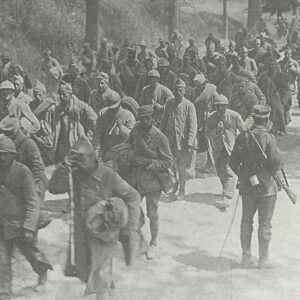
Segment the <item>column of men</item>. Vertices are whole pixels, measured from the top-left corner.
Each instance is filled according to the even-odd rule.
[[[39,276],[38,289],[46,284],[47,270],[52,268],[46,258],[37,248],[37,231],[51,222],[42,209],[46,189],[55,194],[68,192],[73,195],[74,233],[75,259],[73,274],[88,284],[85,295],[96,294],[99,299],[107,299],[114,285],[110,269],[113,252],[118,240],[122,242],[126,263],[130,266],[141,251],[143,213],[140,209],[140,201],[145,198],[150,227],[151,239],[146,251],[148,259],[154,259],[158,251],[159,221],[158,205],[163,192],[175,195],[177,200],[185,200],[187,172],[194,177],[197,152],[207,152],[207,163],[205,171],[215,164],[222,191],[215,204],[222,210],[228,206],[228,199],[233,199],[236,183],[236,174],[241,180],[241,191],[248,197],[243,197],[243,215],[241,231],[241,240],[243,252],[243,263],[246,267],[252,263],[250,244],[251,240],[253,215],[258,210],[260,217],[259,231],[260,253],[259,267],[269,267],[268,246],[271,234],[270,225],[276,199],[277,187],[263,168],[257,174],[259,184],[251,185],[250,178],[251,163],[241,154],[241,150],[250,151],[242,134],[254,128],[259,142],[269,156],[272,173],[281,168],[281,161],[273,134],[285,134],[291,102],[290,85],[295,82],[299,66],[294,62],[290,63],[287,51],[281,70],[270,50],[263,51],[258,42],[260,38],[255,39],[255,47],[250,53],[244,44],[234,52],[232,45],[224,55],[218,42],[211,35],[206,42],[207,54],[201,59],[192,39],[184,52],[181,34],[173,42],[160,39],[158,48],[152,51],[144,40],[140,42],[141,51],[137,54],[136,49],[127,42],[120,51],[110,46],[107,39],[103,38],[99,52],[95,54],[86,43],[78,62],[71,61],[65,75],[58,61],[51,56],[51,50],[46,50],[41,69],[41,77],[32,90],[27,72],[20,72],[7,52],[2,55],[3,67],[0,74],[0,171],[1,194],[0,253],[5,259],[0,262],[0,296],[4,299],[10,299],[11,285],[11,259],[13,245],[18,246]],[[44,163],[48,165],[56,163],[57,167],[49,183],[45,175]],[[273,126],[268,129],[269,115]]]

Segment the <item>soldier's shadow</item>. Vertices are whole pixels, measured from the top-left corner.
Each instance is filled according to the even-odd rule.
[[[198,250],[189,253],[177,255],[178,256],[173,257],[174,260],[182,264],[194,267],[200,270],[210,271],[217,272],[225,272],[229,271],[233,269],[238,269],[242,266],[236,261],[222,256],[218,257],[213,256],[206,251],[202,250]]]
[[[189,194],[185,196],[184,200],[188,202],[192,202],[200,204],[204,204],[216,207],[216,201],[219,200],[221,195],[220,194],[206,193],[192,193],[194,194]]]

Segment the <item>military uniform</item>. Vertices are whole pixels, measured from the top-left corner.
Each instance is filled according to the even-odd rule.
[[[243,210],[241,224],[241,231],[240,235],[244,261],[251,259],[251,240],[253,228],[253,218],[257,210],[259,225],[258,231],[259,249],[260,264],[263,264],[268,258],[268,250],[271,237],[271,222],[276,202],[278,187],[272,175],[282,168],[282,159],[274,136],[269,131],[266,125],[260,125],[254,124],[250,130],[267,156],[267,164],[262,164],[258,148],[249,136],[249,133],[244,132],[239,135],[234,146],[230,159],[230,165],[233,171],[238,175],[240,184],[240,192],[242,196]],[[267,117],[270,111],[269,108],[261,105],[254,106],[254,118]],[[259,188],[251,182],[254,175],[258,180]]]
[[[74,232],[75,264],[76,276],[87,283],[85,295],[93,294],[102,295],[108,292],[111,287],[112,274],[111,273],[111,263],[119,236],[120,229],[122,229],[122,241],[126,241],[128,246],[129,251],[126,256],[127,264],[131,264],[136,256],[138,245],[138,237],[137,233],[140,219],[140,197],[137,191],[128,184],[116,173],[110,168],[101,163],[97,162],[96,157],[91,145],[85,140],[79,140],[75,145],[72,151],[79,151],[79,155],[75,158],[77,161],[84,157],[80,165],[90,164],[93,159],[93,168],[84,171],[73,172],[74,184]],[[49,183],[49,191],[54,194],[61,194],[69,191],[68,171],[64,163],[59,163]],[[112,197],[119,197],[121,202],[125,203],[126,210],[128,210],[128,222],[122,225],[119,221],[124,213],[124,207],[120,210],[112,204],[113,208],[117,208],[112,210],[113,220],[107,214],[104,218],[105,202]],[[102,225],[103,219],[108,223]]]
[[[196,111],[193,103],[183,97],[183,100],[172,99],[167,102],[162,119],[161,125],[161,129],[164,134],[168,137],[173,156],[176,163],[176,168],[178,172],[180,185],[179,192],[183,195],[185,194],[186,174],[186,170],[188,162],[190,155],[189,151],[192,149],[195,143],[197,132],[197,122]]]
[[[159,179],[159,173],[166,172],[172,165],[172,156],[167,137],[157,128],[153,124],[149,131],[145,133],[141,130],[139,122],[137,123],[133,129],[127,143],[129,143],[134,150],[134,154],[131,160],[131,168],[128,182],[138,190],[142,197],[146,197],[147,211],[147,215],[150,221],[151,240],[150,245],[156,246],[159,227],[159,223],[158,204],[163,188]],[[139,117],[143,114],[153,114],[153,110],[151,106],[143,106],[139,108]]]
[[[208,116],[207,123],[206,131],[205,135],[210,141],[212,149],[212,153],[215,163],[216,169],[222,185],[223,189],[223,195],[228,198],[232,198],[234,194],[235,186],[235,177],[233,172],[229,166],[229,158],[234,145],[237,134],[245,129],[243,121],[240,115],[236,112],[229,109],[226,109],[225,115],[221,121],[219,117],[216,111],[215,111]],[[224,123],[222,127],[218,127],[220,123]],[[227,98],[225,103],[228,103]],[[215,104],[221,101],[215,102]]]

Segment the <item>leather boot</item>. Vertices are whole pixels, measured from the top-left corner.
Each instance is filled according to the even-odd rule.
[[[273,263],[269,260],[268,249],[269,251],[269,241],[259,241],[259,259],[258,268],[261,269],[271,269],[275,267]]]

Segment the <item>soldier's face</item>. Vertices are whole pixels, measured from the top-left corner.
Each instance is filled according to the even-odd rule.
[[[0,91],[0,95],[1,99],[7,102],[11,100],[13,98],[14,94],[14,90],[8,89],[4,89]]]
[[[13,153],[1,153],[0,151],[0,169],[4,169],[11,165],[11,164],[13,161],[14,157]]]
[[[42,100],[44,93],[39,91],[38,92],[34,91],[34,98],[37,102],[41,103],[39,102],[42,102]]]
[[[224,104],[219,104],[215,105],[216,110],[218,115],[220,116],[218,117],[222,117],[224,116],[228,105]]]
[[[23,84],[17,83],[15,83],[15,91],[17,92],[21,92],[23,89]]]
[[[102,78],[99,82],[99,89],[101,93],[104,93],[108,87],[108,83],[104,80]]]
[[[182,86],[178,87],[176,87],[175,90],[175,96],[179,97],[179,98],[184,96],[186,91],[186,88]]]
[[[261,44],[261,43],[260,39],[255,39],[255,40],[254,44],[256,49],[260,48]]]
[[[159,80],[160,79],[154,76],[149,76],[148,79],[149,84],[152,86],[155,86],[158,82]]]
[[[61,91],[60,90],[59,95],[60,100],[64,106],[68,106],[70,102],[71,96],[71,94],[67,92],[63,91]]]
[[[238,91],[239,89],[240,94],[244,94],[245,93],[247,89],[247,85],[246,82],[240,82],[238,86]]]
[[[154,123],[153,116],[151,115],[147,115],[149,116],[145,116],[139,117],[139,119],[140,125],[143,130],[147,131],[152,127],[153,121]]]

